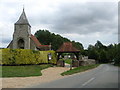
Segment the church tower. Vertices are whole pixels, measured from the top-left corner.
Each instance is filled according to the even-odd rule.
[[[31,27],[27,19],[24,9],[23,10],[23,11],[17,22],[14,24],[14,28],[13,41],[13,49],[30,49],[30,43],[31,31]]]
[[[16,49],[29,49],[36,50],[40,50],[44,51],[49,50],[51,49],[51,45],[42,45],[39,41],[35,36],[31,34],[31,27],[27,19],[24,9],[23,10],[23,11],[17,22],[14,24],[14,28],[13,39],[9,44],[7,47],[7,48]]]

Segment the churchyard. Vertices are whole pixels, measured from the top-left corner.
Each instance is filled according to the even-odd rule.
[[[44,69],[51,67],[56,67],[60,66],[61,68],[61,63],[58,66],[57,62],[62,61],[64,61],[64,65],[66,62],[69,66],[68,68],[71,68],[70,65],[73,64],[73,60],[69,58],[65,59],[64,58],[59,60],[58,61],[57,54],[56,52],[51,50],[52,51],[37,51],[33,50],[19,49],[0,49],[2,53],[0,53],[2,57],[0,61],[1,72],[2,72],[1,76],[4,77],[25,77],[36,76],[40,76],[42,75],[41,71]],[[93,65],[85,65],[80,66],[80,65],[75,68],[72,70],[70,70],[68,69],[67,72],[64,72],[60,75],[68,75],[76,73],[83,71],[85,71],[89,69],[95,68],[95,67],[99,65],[94,65],[96,63],[93,63]],[[62,66],[63,67],[64,67],[66,66]],[[80,63],[79,61],[78,63]]]

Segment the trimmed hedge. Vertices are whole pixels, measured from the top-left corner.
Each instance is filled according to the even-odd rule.
[[[56,64],[56,62],[57,58],[56,60],[56,55],[55,51],[49,50],[51,51],[38,51],[27,49],[7,49],[9,48],[5,49],[1,49],[0,52],[0,57],[2,53],[2,57],[0,60],[0,64],[3,65],[19,65],[32,64],[36,64],[47,63]],[[48,60],[48,54],[51,53],[52,57],[52,59],[50,60]],[[2,50],[2,52],[1,51]]]

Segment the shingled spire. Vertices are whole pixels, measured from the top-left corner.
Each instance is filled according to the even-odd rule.
[[[19,19],[15,24],[18,25],[20,24],[25,25],[29,25],[30,26],[29,22],[28,21],[23,7],[23,11]]]

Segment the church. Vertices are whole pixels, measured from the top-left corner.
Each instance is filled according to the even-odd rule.
[[[51,45],[42,45],[35,36],[31,34],[31,25],[29,23],[25,13],[24,8],[22,12],[22,13],[17,22],[14,24],[14,28],[13,39],[7,47],[7,48],[16,49],[27,49],[38,50],[42,51],[51,50]]]

